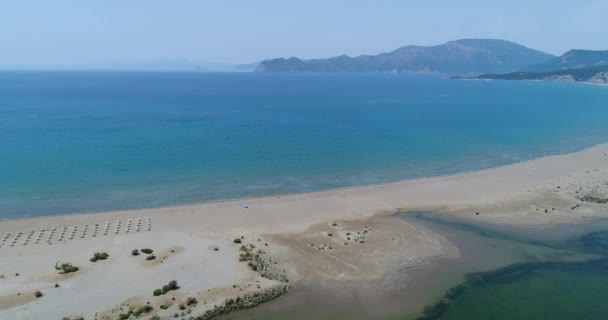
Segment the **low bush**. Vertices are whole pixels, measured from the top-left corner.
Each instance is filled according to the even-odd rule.
[[[186,303],[188,306],[192,306],[197,304],[198,302],[198,300],[194,297],[188,297],[186,301]]]
[[[125,320],[129,319],[131,315],[134,312],[130,311],[128,313],[120,314],[118,318],[118,320]]]
[[[153,307],[149,305],[144,305],[146,306],[143,306],[134,311],[133,314],[134,316],[138,317],[142,314],[147,313],[153,310]]]
[[[61,272],[59,273],[62,274],[66,274],[74,272],[76,272],[80,269],[78,267],[74,266],[70,263],[64,263],[60,265],[58,265],[59,263],[58,261],[55,266],[55,269]]]
[[[177,286],[177,281],[175,280],[173,280],[169,282],[168,285],[170,289],[171,290],[175,290],[179,289],[178,284]]]
[[[168,283],[168,284],[163,286],[162,289],[157,289],[153,291],[154,296],[159,296],[167,293],[170,291],[174,290],[178,290],[179,288],[177,281],[173,280]]]
[[[92,262],[96,262],[99,260],[105,260],[109,258],[109,254],[105,252],[96,252],[92,258],[89,260]]]

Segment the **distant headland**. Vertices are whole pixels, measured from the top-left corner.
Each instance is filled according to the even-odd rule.
[[[543,64],[529,67],[526,71],[522,71],[500,74],[494,74],[490,73],[474,77],[467,77],[457,76],[451,78],[453,79],[494,80],[533,80],[550,81],[573,82],[584,82],[598,84],[608,84],[608,51],[576,50],[570,50],[563,55],[555,58]]]
[[[544,52],[528,48],[522,45],[504,40],[492,39],[462,39],[435,46],[404,46],[393,51],[374,55],[362,55],[355,57],[343,55],[326,59],[317,59],[303,60],[295,57],[270,59],[262,61],[254,71],[264,73],[341,72],[371,72],[394,73],[441,73],[462,74],[503,73],[521,70],[532,65],[539,65],[551,61],[555,56]]]

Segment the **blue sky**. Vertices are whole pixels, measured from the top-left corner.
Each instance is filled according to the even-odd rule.
[[[254,62],[268,57],[293,56],[308,58],[332,56],[342,54],[356,55],[366,53],[373,54],[394,49],[407,44],[430,45],[461,38],[501,38],[559,55],[570,48],[608,49],[608,0],[498,1],[464,0],[459,1],[377,0],[309,0],[305,1],[251,0],[170,0],[0,0],[0,66],[45,67],[72,67],[118,63],[137,63],[169,60],[178,61],[236,63]]]

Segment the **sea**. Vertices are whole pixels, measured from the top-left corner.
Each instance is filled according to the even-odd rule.
[[[514,81],[453,81],[442,75],[400,74],[264,74],[248,73],[1,71],[0,76],[0,219],[15,219],[39,216],[167,206],[233,199],[315,191],[458,173],[506,165],[549,155],[577,151],[606,141],[608,137],[608,88],[586,84]]]
[[[574,152],[608,141],[608,88],[588,84],[516,81],[453,81],[443,75],[401,74],[267,74],[241,73],[1,71],[0,76],[0,220],[125,209],[146,208],[333,189],[452,174],[507,165],[549,155]],[[604,298],[608,293],[608,221],[597,221],[586,225],[524,230],[502,226],[480,225],[428,213],[404,213],[396,217],[438,232],[459,249],[460,258],[434,260],[424,268],[403,271],[406,285],[390,292],[371,292],[364,284],[321,289],[300,284],[292,293],[257,308],[229,315],[225,319],[537,319],[605,319],[608,313]]]

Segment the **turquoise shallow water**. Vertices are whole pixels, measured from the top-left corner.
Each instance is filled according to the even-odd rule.
[[[326,74],[314,75],[81,72],[0,72],[0,218],[16,218],[42,215],[160,206],[282,193],[302,192],[454,173],[503,165],[551,154],[575,151],[605,141],[608,133],[607,89],[590,85],[534,82],[507,82],[451,81],[427,75]]]

